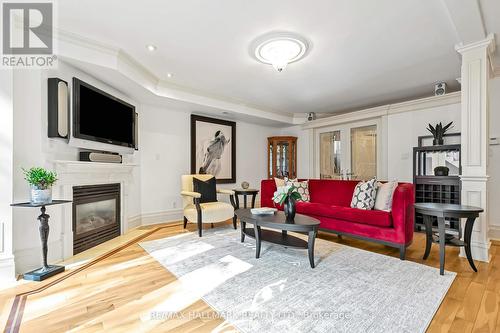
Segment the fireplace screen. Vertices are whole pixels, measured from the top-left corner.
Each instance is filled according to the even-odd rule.
[[[76,233],[80,234],[95,230],[107,226],[112,225],[116,223],[116,199],[110,199],[91,203],[81,204],[76,207]]]
[[[120,235],[120,184],[105,184],[103,185],[79,186],[73,188],[73,252],[76,254]]]

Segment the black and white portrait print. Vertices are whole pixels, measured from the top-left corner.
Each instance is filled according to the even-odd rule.
[[[192,115],[191,120],[191,159],[191,173],[211,174],[216,177],[218,183],[228,183],[235,182],[235,123],[228,121],[198,116]]]

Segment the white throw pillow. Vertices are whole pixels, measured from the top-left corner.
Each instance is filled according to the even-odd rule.
[[[395,190],[398,185],[398,181],[390,181],[383,184],[379,183],[377,190],[376,198],[374,208],[376,210],[380,210],[390,212],[392,208],[393,195]]]
[[[377,192],[377,182],[376,177],[368,181],[362,181],[357,184],[354,190],[351,202],[351,208],[356,208],[360,209],[369,210],[373,209]]]
[[[300,199],[296,201],[309,202],[310,200],[310,196],[308,188],[308,181],[303,181],[291,180],[286,182],[286,185],[292,185],[296,188],[297,192],[301,195],[301,199]]]
[[[287,181],[295,182],[298,180],[296,179],[292,179],[290,180],[286,177],[282,179],[280,178],[276,178],[275,176],[274,180],[277,188],[285,186]]]

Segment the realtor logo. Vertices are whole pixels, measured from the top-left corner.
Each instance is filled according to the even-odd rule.
[[[56,57],[53,53],[54,34],[53,24],[54,20],[53,13],[53,3],[49,2],[30,3],[22,2],[4,2],[2,5],[2,48],[3,52],[2,61],[2,67],[31,67],[42,68],[53,67]]]

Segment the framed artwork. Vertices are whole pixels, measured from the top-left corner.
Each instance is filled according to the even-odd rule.
[[[211,174],[215,176],[218,183],[236,183],[236,123],[234,122],[195,115],[191,115],[191,174]]]

